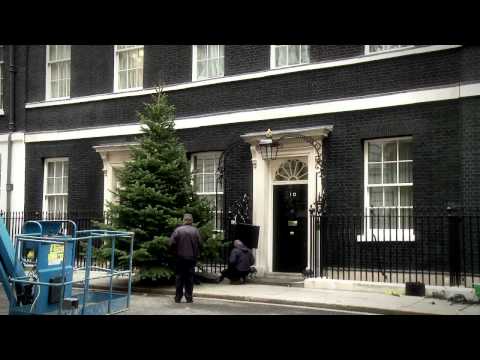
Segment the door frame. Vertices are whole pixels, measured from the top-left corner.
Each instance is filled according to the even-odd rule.
[[[292,181],[272,182],[272,192],[271,196],[273,205],[274,203],[274,197],[275,187],[287,186],[292,185],[306,185],[307,197],[307,201],[306,214],[307,220],[305,232],[306,234],[306,240],[307,252],[305,253],[307,266],[308,268],[309,264],[309,231],[308,198],[309,187],[308,184],[308,180],[302,180],[300,181]],[[272,236],[271,248],[272,256],[272,272],[276,261],[275,243],[279,240],[274,238],[275,232],[275,210],[272,204],[272,221],[271,220]]]
[[[259,276],[272,271],[273,259],[273,223],[273,184],[271,160],[264,160],[261,154],[259,144],[261,140],[265,138],[265,131],[241,135],[244,141],[250,144],[252,167],[252,219],[254,224],[260,226],[258,248],[254,250],[256,265]],[[323,125],[311,127],[276,130],[272,132],[274,139],[282,138],[281,146],[278,148],[277,159],[283,159],[303,157],[307,158],[308,172],[308,208],[314,203],[317,196],[315,188],[318,194],[322,191],[321,173],[317,173],[315,160],[317,153],[316,149],[309,143],[300,139],[299,136],[315,137],[323,149],[323,142],[333,129],[333,125]],[[308,267],[310,267],[310,231],[307,231],[308,237],[307,249],[308,253]],[[310,229],[310,216],[308,216],[308,229]],[[290,135],[293,138],[285,138]]]
[[[315,165],[315,154],[314,149],[308,146],[296,144],[293,148],[287,147],[280,149],[276,160],[272,160],[268,161],[268,178],[269,182],[268,187],[268,199],[267,203],[268,213],[267,221],[268,227],[267,231],[268,247],[268,255],[267,271],[273,272],[274,266],[274,203],[273,199],[274,193],[274,186],[302,184],[307,184],[307,244],[307,267],[310,267],[310,230],[310,216],[308,216],[308,208],[309,204],[313,203],[315,199],[315,178],[316,174]],[[284,181],[274,181],[275,174],[279,166],[285,161],[291,159],[297,159],[306,162],[308,169],[308,180]]]

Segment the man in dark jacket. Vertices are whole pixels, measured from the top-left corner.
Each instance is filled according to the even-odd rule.
[[[185,214],[183,219],[184,225],[177,227],[170,237],[170,245],[176,256],[176,289],[175,302],[180,303],[185,291],[185,296],[187,303],[193,303],[193,290],[196,261],[200,254],[201,238],[199,230],[192,225],[193,221],[193,218],[191,214]]]
[[[244,245],[240,240],[234,240],[234,248],[231,253],[229,260],[229,265],[227,269],[223,271],[221,277],[219,278],[219,282],[223,281],[225,277],[230,279],[233,282],[238,282],[241,278],[245,282],[246,278],[250,272],[251,267],[254,263],[253,255],[251,250]]]

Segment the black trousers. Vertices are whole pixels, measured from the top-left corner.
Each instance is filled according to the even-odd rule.
[[[196,261],[188,259],[181,258],[177,258],[176,267],[176,294],[175,298],[180,301],[184,294],[186,299],[189,300],[193,298],[194,277]]]
[[[235,268],[236,267],[229,266],[229,267],[221,272],[222,276],[231,280],[232,281],[237,281],[241,279],[239,278],[243,278],[245,281],[245,278],[249,275],[250,271],[240,271]]]

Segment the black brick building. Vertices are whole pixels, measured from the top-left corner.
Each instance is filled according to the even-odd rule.
[[[244,194],[250,195],[252,221],[261,226],[257,262],[260,269],[266,271],[297,271],[306,264],[309,240],[307,209],[315,200],[315,150],[308,144],[299,140],[298,135],[309,135],[321,143],[326,164],[325,186],[329,211],[390,211],[396,215],[425,208],[445,209],[448,205],[469,210],[480,206],[480,97],[480,47],[449,45],[389,46],[349,45],[320,45],[277,47],[266,45],[195,46],[175,45],[116,46],[112,45],[18,46],[0,48],[4,108],[0,112],[0,150],[1,162],[0,207],[7,208],[6,196],[11,196],[10,210],[41,211],[61,210],[101,212],[116,181],[115,172],[128,157],[127,145],[133,143],[139,131],[136,113],[160,84],[176,108],[178,131],[195,168],[197,191],[212,200],[216,193],[225,211]],[[277,160],[262,160],[257,144],[269,128],[281,144]],[[8,138],[10,121],[16,126],[12,131],[12,192],[7,192]],[[226,150],[224,188],[215,186],[215,172],[222,152]],[[296,231],[280,226],[289,205],[298,215]],[[284,233],[293,233],[301,247],[289,248],[282,245]],[[306,198],[293,200],[288,206],[274,200],[298,194]],[[10,85],[13,78],[15,84],[14,115],[11,119]],[[286,261],[284,251],[299,254]]]

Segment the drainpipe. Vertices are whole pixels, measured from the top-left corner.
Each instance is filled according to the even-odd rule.
[[[10,212],[11,208],[11,194],[13,190],[13,184],[11,184],[11,177],[12,155],[12,134],[15,130],[15,74],[16,70],[15,65],[15,58],[14,54],[15,50],[15,46],[10,44],[9,49],[9,106],[8,111],[9,115],[8,130],[8,142],[7,146],[8,148],[7,163],[6,186],[6,213]]]

